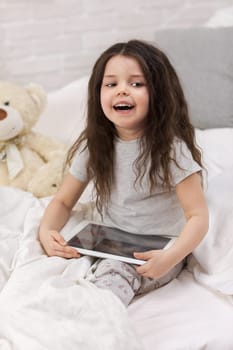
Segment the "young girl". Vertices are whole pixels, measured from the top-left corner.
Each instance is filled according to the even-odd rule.
[[[137,233],[177,236],[175,243],[166,250],[152,250],[145,252],[135,252],[135,258],[146,260],[144,264],[138,267],[109,259],[98,259],[88,273],[87,278],[101,288],[110,288],[127,306],[135,295],[160,287],[176,277],[182,268],[185,257],[195,249],[208,230],[208,212],[201,184],[201,157],[194,140],[194,129],[190,123],[187,106],[180,82],[174,69],[165,54],[151,44],[137,40],[132,40],[126,43],[118,43],[112,46],[101,55],[94,66],[89,82],[87,126],[70,150],[67,160],[72,161],[69,173],[66,177],[60,189],[47,207],[40,226],[39,237],[42,245],[49,256],[55,255],[66,258],[72,258],[80,256],[74,248],[68,246],[59,232],[69,218],[71,211],[90,180],[93,181],[96,194],[96,205],[104,223],[133,233]]]

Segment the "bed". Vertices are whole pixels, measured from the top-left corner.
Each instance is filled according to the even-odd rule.
[[[126,309],[111,292],[98,289],[85,281],[85,274],[91,263],[91,259],[87,257],[67,260],[57,257],[46,257],[38,241],[37,232],[40,219],[50,198],[37,199],[32,194],[9,187],[0,187],[0,316],[0,350],[71,350],[75,349],[126,350],[153,350],[233,350],[233,344],[233,166],[233,82],[232,67],[233,61],[232,28],[209,29],[205,28],[185,30],[162,31],[155,33],[155,41],[166,51],[177,68],[185,88],[195,128],[197,143],[202,148],[203,160],[207,170],[205,174],[205,189],[210,211],[210,227],[208,233],[202,242],[189,258],[187,266],[178,277],[166,286],[139,297]],[[48,106],[35,129],[70,145],[82,129],[85,123],[86,90],[88,77],[86,76],[48,94]],[[88,187],[67,224],[62,231],[65,238],[69,237],[69,233],[79,220],[93,217],[90,203],[91,187]]]

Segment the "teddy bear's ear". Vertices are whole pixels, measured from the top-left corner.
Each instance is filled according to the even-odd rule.
[[[30,83],[25,87],[28,92],[36,103],[39,109],[40,109],[40,113],[43,111],[46,105],[47,101],[47,97],[45,92],[43,88],[39,85],[34,83]]]

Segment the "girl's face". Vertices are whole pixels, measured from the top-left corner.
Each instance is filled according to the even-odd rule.
[[[130,140],[135,139],[143,135],[149,106],[149,95],[147,85],[141,68],[137,60],[128,56],[116,55],[107,62],[105,69],[100,93],[101,105],[105,115],[115,126],[119,137],[124,140]]]

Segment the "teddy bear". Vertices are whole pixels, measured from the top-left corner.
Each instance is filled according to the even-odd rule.
[[[16,187],[22,190],[31,192],[36,197],[44,197],[54,195],[58,189],[62,181],[65,171],[65,162],[67,149],[65,145],[37,132],[33,131],[33,126],[36,124],[46,105],[47,99],[46,93],[40,85],[31,83],[26,86],[13,82],[7,81],[0,81],[0,186],[11,186]]]

